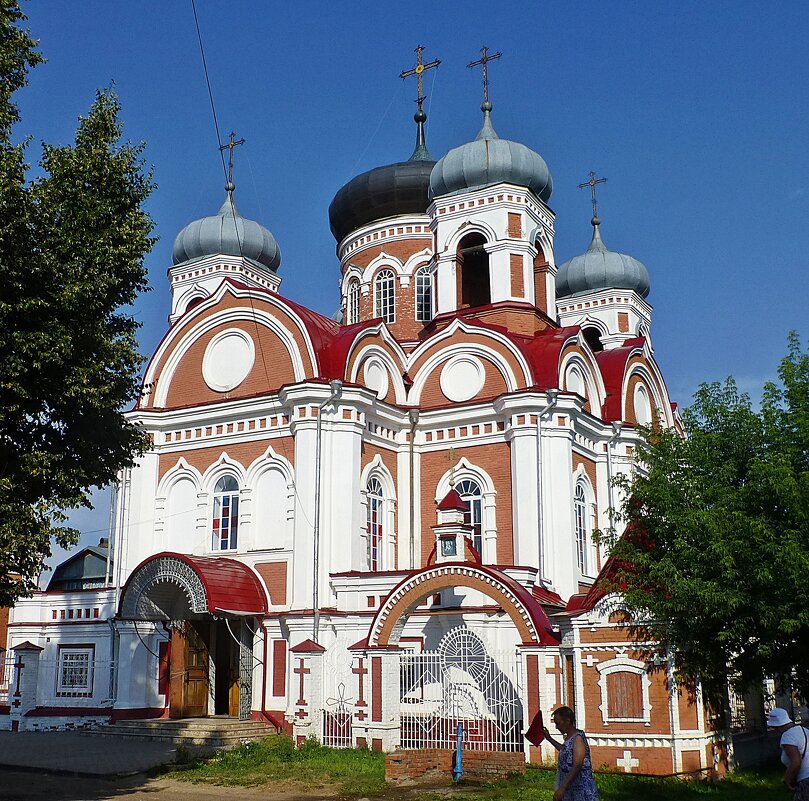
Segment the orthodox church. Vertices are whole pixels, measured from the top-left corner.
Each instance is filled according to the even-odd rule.
[[[596,215],[586,252],[560,264],[555,255],[551,173],[543,157],[526,145],[500,137],[487,96],[476,136],[435,160],[426,148],[423,98],[419,90],[415,148],[411,157],[358,175],[337,191],[328,211],[340,264],[341,316],[332,320],[283,295],[281,250],[271,230],[240,215],[231,178],[219,212],[190,223],[176,236],[166,290],[172,294],[168,327],[146,370],[141,400],[128,416],[146,430],[152,446],[136,467],[121,474],[110,546],[102,581],[82,583],[80,574],[16,605],[9,620],[6,720],[11,729],[53,728],[134,720],[222,715],[263,721],[296,737],[382,750],[450,747],[462,722],[464,749],[519,752],[535,763],[556,756],[547,745],[533,746],[522,736],[535,716],[567,703],[591,742],[594,765],[632,772],[669,774],[714,768],[724,761],[724,740],[696,692],[676,686],[667,653],[631,638],[620,599],[602,592],[596,581],[607,560],[592,531],[610,526],[614,475],[633,471],[639,426],[658,418],[667,426],[680,425],[652,349],[649,273],[640,261],[607,248]]]

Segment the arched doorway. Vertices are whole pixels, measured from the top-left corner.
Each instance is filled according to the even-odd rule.
[[[267,613],[266,595],[258,578],[247,566],[236,560],[227,558],[192,557],[173,553],[161,553],[144,561],[133,572],[123,589],[117,619],[131,623],[138,641],[160,661],[157,694],[165,696],[170,718],[224,715],[249,719],[252,703],[253,651],[254,619]],[[152,637],[153,649],[143,638],[138,628],[138,622],[150,622],[165,633],[162,638]]]

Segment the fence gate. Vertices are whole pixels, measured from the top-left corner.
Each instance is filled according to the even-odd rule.
[[[457,725],[462,722],[464,728],[463,749],[472,750],[522,751],[524,746],[519,660],[516,652],[489,654],[481,638],[463,625],[446,632],[436,651],[401,655],[401,748],[455,748]]]

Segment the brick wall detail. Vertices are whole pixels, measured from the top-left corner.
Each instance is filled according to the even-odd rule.
[[[429,781],[444,778],[448,784],[452,782],[452,771],[454,763],[455,753],[452,749],[429,749],[407,750],[399,749],[385,756],[385,780],[392,782]],[[526,766],[525,757],[522,752],[478,751],[463,751],[463,780],[486,783],[504,779],[511,773],[524,774]]]
[[[272,605],[285,605],[287,602],[287,562],[269,562],[267,563],[256,563],[255,568],[265,583],[269,594]]]
[[[510,254],[510,264],[511,292],[512,296],[519,298],[525,298],[525,290],[523,272],[523,256],[520,254]]]
[[[286,696],[286,686],[287,644],[285,640],[273,640],[272,695],[276,697]]]

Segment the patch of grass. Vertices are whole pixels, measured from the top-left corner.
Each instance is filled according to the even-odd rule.
[[[598,773],[596,779],[601,801],[784,801],[788,797],[781,782],[782,771],[774,769],[754,772],[739,772],[717,783],[700,780],[662,779],[614,773]],[[452,801],[479,801],[486,798],[495,801],[552,801],[555,776],[554,770],[529,765],[524,776],[515,776],[506,781],[480,787],[460,785],[451,795]],[[447,793],[425,792],[411,797],[414,801],[446,801]]]
[[[555,769],[529,765],[524,776],[515,775],[503,782],[480,786],[460,784],[451,788],[449,775],[445,787],[433,790],[406,789],[387,784],[384,779],[384,755],[364,749],[331,749],[311,740],[296,749],[290,738],[278,735],[263,740],[247,742],[235,750],[220,752],[208,759],[196,759],[185,765],[177,765],[165,777],[180,780],[221,785],[257,786],[270,785],[319,791],[325,796],[337,794],[346,798],[365,797],[390,800],[406,798],[411,801],[552,801]],[[616,773],[600,773],[595,777],[602,801],[785,801],[788,797],[781,780],[783,774],[781,768],[775,766],[763,770],[738,772],[716,783],[700,780],[662,779]]]
[[[384,755],[364,749],[331,749],[309,739],[297,749],[289,737],[279,735],[260,740],[246,742],[235,750],[217,752],[213,757],[198,759],[185,766],[179,766],[165,775],[166,778],[221,785],[255,786],[281,782],[293,785],[306,785],[309,789],[330,787],[345,797],[383,795],[388,787],[384,779]]]

